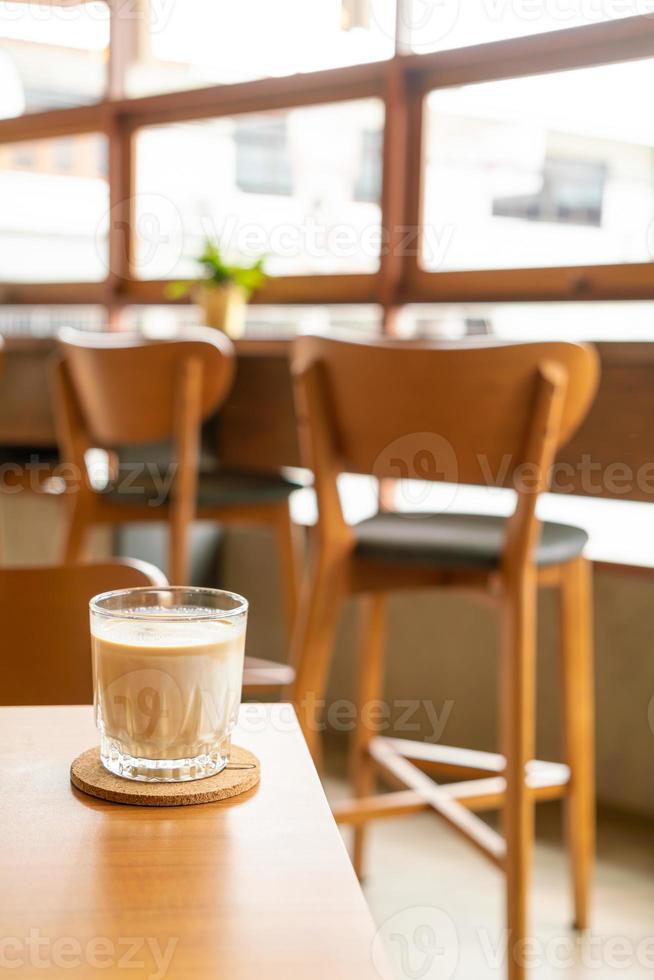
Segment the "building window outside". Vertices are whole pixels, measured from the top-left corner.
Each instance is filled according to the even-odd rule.
[[[286,119],[263,119],[237,121],[234,138],[236,147],[236,186],[246,193],[291,196],[293,192],[293,177],[288,142]]]
[[[63,173],[68,173],[72,172],[75,166],[75,143],[73,139],[67,138],[55,140],[53,145],[52,162],[56,171]]]
[[[541,188],[536,193],[506,196],[493,200],[493,216],[517,218],[522,220],[601,227],[602,221],[602,209],[607,168],[603,162],[547,157],[544,163]]]
[[[354,189],[354,200],[359,202],[378,203],[381,197],[383,160],[383,138],[381,130],[364,130],[361,135],[362,141],[360,166]]]
[[[19,169],[31,169],[36,166],[37,155],[32,144],[28,143],[24,143],[17,146],[14,155],[14,160],[15,166]]]

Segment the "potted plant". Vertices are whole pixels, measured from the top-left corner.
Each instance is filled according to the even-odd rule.
[[[252,293],[266,281],[267,277],[263,269],[264,258],[260,258],[252,265],[229,264],[224,260],[219,246],[215,241],[207,240],[202,255],[196,260],[203,270],[203,274],[197,281],[172,283],[167,290],[168,297],[175,299],[190,294],[202,308],[206,325],[220,329],[233,339],[243,335],[245,327],[246,307]]]

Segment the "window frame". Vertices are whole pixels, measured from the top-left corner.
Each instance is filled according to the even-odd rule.
[[[134,44],[135,19],[119,17],[119,3],[110,1],[111,20],[107,96],[99,104],[34,113],[0,121],[0,145],[98,132],[107,136],[110,197],[109,272],[103,283],[0,284],[0,302],[22,304],[59,303],[99,303],[108,307],[110,327],[119,327],[121,307],[133,304],[174,302],[165,295],[166,281],[138,281],[133,272],[133,213],[135,133],[144,127],[377,97],[383,101],[385,118],[382,154],[381,217],[384,240],[379,271],[371,274],[283,276],[270,279],[253,300],[264,304],[377,303],[383,307],[385,332],[393,334],[398,309],[406,303],[613,300],[654,299],[654,261],[630,264],[442,272],[421,269],[417,238],[422,222],[422,171],[425,101],[430,91],[444,87],[527,76],[654,57],[654,18],[644,15],[427,54],[403,53],[399,30],[395,55],[389,60],[315,72],[129,99],[124,97],[123,79]]]

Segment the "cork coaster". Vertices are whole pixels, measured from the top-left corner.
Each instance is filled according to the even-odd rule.
[[[175,783],[151,783],[128,780],[108,772],[101,763],[98,747],[90,749],[77,757],[71,765],[70,778],[73,785],[86,794],[112,802],[143,806],[185,806],[225,800],[240,795],[256,785],[260,777],[260,764],[256,756],[243,748],[232,746],[229,766],[217,775],[198,780]]]

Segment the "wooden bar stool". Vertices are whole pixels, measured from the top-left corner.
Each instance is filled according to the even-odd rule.
[[[337,808],[337,819],[355,824],[355,866],[360,870],[364,823],[371,818],[431,808],[507,873],[507,923],[512,952],[527,935],[527,902],[535,801],[565,797],[577,928],[586,927],[594,841],[592,619],[590,567],[581,554],[587,536],[577,528],[538,523],[535,511],[539,493],[545,490],[557,448],[568,439],[585,415],[597,386],[597,359],[593,348],[567,343],[538,343],[464,348],[405,345],[396,342],[356,343],[302,336],[295,343],[293,360],[305,462],[314,472],[319,514],[314,536],[310,575],[301,601],[293,651],[298,665],[295,698],[305,735],[313,754],[318,754],[319,707],[325,692],[332,643],[341,603],[349,593],[363,596],[364,628],[358,675],[357,718],[352,767],[357,801]],[[457,588],[495,605],[501,623],[501,755],[376,736],[373,715],[367,708],[381,698],[385,595],[393,589]],[[371,474],[380,478],[413,477],[481,486],[498,473],[502,485],[517,489],[516,508],[510,519],[460,514],[414,515],[382,513],[351,528],[343,519],[336,478],[343,472]],[[563,721],[566,765],[534,761],[536,602],[538,585],[554,586],[560,594]],[[482,821],[474,810],[502,809],[504,838]],[[382,775],[401,792],[374,797],[375,774]],[[510,980],[525,976],[519,957],[508,955]],[[439,786],[425,771],[465,781]]]
[[[69,510],[64,559],[69,562],[81,559],[88,530],[95,525],[120,525],[150,521],[167,521],[170,531],[169,574],[173,584],[187,584],[189,574],[189,531],[194,518],[232,526],[266,526],[276,535],[287,624],[290,636],[297,600],[297,566],[288,498],[297,485],[277,475],[256,475],[221,471],[199,472],[200,425],[220,407],[229,392],[234,369],[233,347],[226,335],[200,327],[179,339],[154,343],[122,334],[85,334],[71,330],[63,331],[58,344],[62,357],[56,368],[55,406],[61,457],[78,477],[78,489],[68,494]],[[116,455],[119,448],[147,447],[172,439],[173,461],[145,466],[140,473],[131,465],[124,471],[118,469],[101,493],[92,487],[87,477],[86,460],[89,450],[100,448]]]

